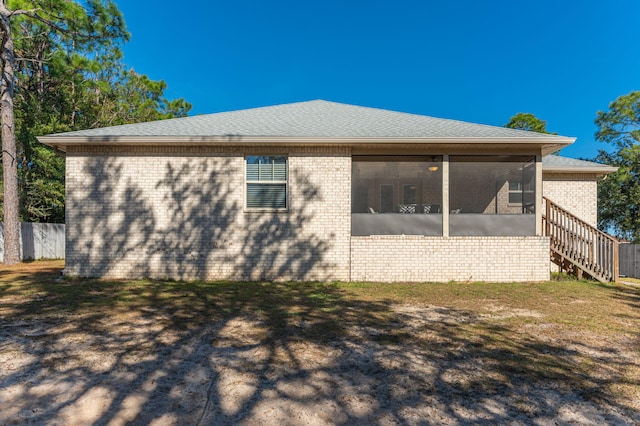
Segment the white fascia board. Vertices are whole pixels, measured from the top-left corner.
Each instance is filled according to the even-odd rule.
[[[303,137],[280,137],[272,136],[266,137],[226,135],[220,136],[61,136],[49,135],[36,138],[43,144],[54,147],[63,147],[75,145],[139,145],[143,146],[164,145],[219,145],[223,146],[244,145],[348,145],[375,144],[387,145],[402,144],[448,144],[455,145],[464,144],[471,145],[516,144],[534,146],[539,146],[542,150],[544,156],[547,151],[555,151],[574,142],[576,138],[560,137],[524,137],[520,138],[494,137],[489,138],[467,137],[428,138],[420,137],[413,138],[399,137],[381,137],[371,138],[367,137],[349,138]]]
[[[606,174],[612,173],[617,171],[618,167],[602,165],[603,166],[588,166],[584,167],[574,166],[569,167],[555,166],[543,166],[543,172],[554,173],[584,173],[601,175]]]

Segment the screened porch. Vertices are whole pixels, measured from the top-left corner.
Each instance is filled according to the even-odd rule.
[[[535,155],[455,155],[352,156],[352,236],[384,235],[465,236],[523,236],[536,235],[537,175],[538,164]]]

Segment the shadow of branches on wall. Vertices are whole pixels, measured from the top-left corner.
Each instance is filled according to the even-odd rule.
[[[185,157],[178,160],[144,163],[132,157],[89,158],[83,169],[87,182],[70,192],[68,206],[68,231],[67,274],[79,276],[145,277],[178,279],[301,280],[334,278],[334,263],[326,259],[326,253],[332,249],[335,233],[317,234],[313,225],[322,219],[311,206],[324,201],[319,187],[295,169],[290,178],[291,204],[286,212],[244,212],[243,170],[236,157],[217,157]]]

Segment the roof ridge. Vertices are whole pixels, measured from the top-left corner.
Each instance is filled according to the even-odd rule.
[[[482,123],[472,122],[455,119],[415,113],[395,110],[391,109],[361,105],[345,103],[320,99],[314,99],[316,100],[303,101],[284,104],[280,104],[281,106],[317,102],[321,102],[338,105],[377,111],[382,112],[400,114],[407,116],[412,116],[420,118],[427,118],[435,120],[441,120],[463,125],[470,125],[483,126],[492,129],[502,129],[515,132],[522,134],[528,134],[532,136],[553,137],[558,135],[510,128],[504,126],[500,126]]]

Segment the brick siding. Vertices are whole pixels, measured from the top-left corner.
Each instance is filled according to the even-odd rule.
[[[543,195],[581,219],[593,226],[597,226],[597,183],[599,178],[593,174],[543,173]]]
[[[598,199],[597,194],[597,183],[600,179],[597,175],[593,174],[561,173],[551,173],[547,172],[543,174],[543,195],[581,219],[593,226],[597,226],[597,203]],[[559,268],[556,264],[550,263],[550,270],[554,272],[558,272]]]
[[[350,199],[351,160],[348,148],[308,148],[128,147],[82,147],[67,151],[67,232],[66,273],[72,275],[118,277],[150,277],[184,279],[285,280],[347,280],[349,275]],[[287,212],[247,212],[244,208],[244,155],[288,154],[289,158],[289,208]]]
[[[138,277],[220,280],[350,280],[389,281],[535,281],[548,279],[549,243],[546,237],[449,237],[394,236],[350,237],[351,153],[347,147],[223,147],[190,146],[178,147],[90,146],[69,148],[67,155],[67,225],[66,274],[125,278]],[[245,211],[244,155],[288,155],[288,212]],[[596,181],[575,176],[544,174],[544,194],[590,223],[596,224]]]
[[[436,282],[461,281],[485,281],[500,282],[523,281],[541,281],[549,279],[549,239],[545,237],[435,237],[413,236],[370,236],[370,237],[351,237],[351,280],[356,281],[398,282],[402,281],[411,282],[429,281]]]

